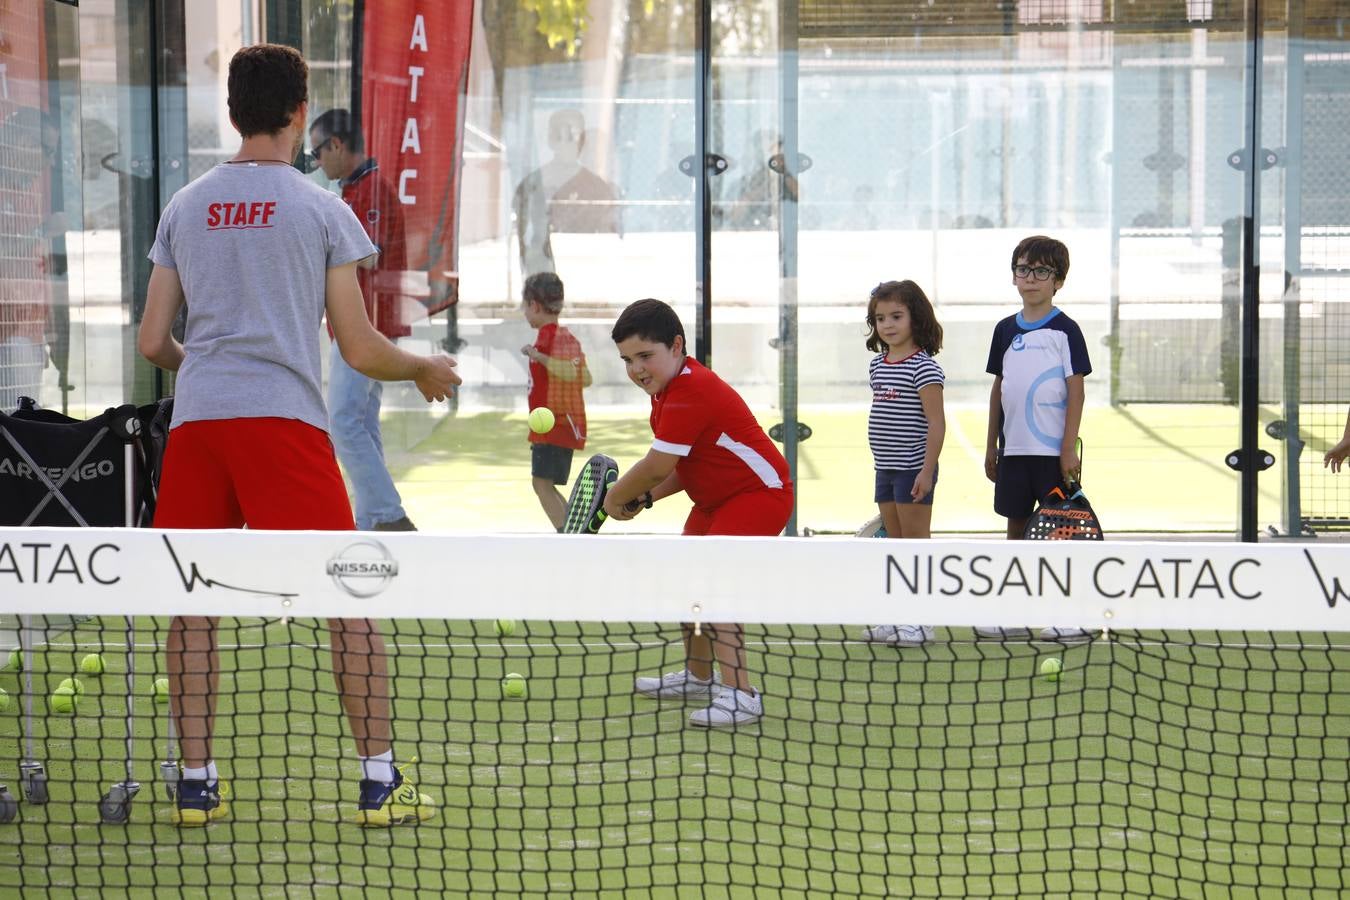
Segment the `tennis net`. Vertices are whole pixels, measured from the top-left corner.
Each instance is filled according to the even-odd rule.
[[[625,537],[387,535],[31,529],[0,531],[0,603],[18,616],[89,615],[70,631],[32,640],[0,680],[11,701],[0,719],[0,780],[7,784],[0,890],[113,893],[207,889],[273,896],[355,894],[717,896],[1341,895],[1349,888],[1350,682],[1350,551],[1333,545],[1277,545]],[[332,673],[328,619],[376,618],[385,642],[395,760],[427,802],[416,826],[374,830],[354,825],[362,768]],[[230,809],[201,829],[171,823],[181,750],[154,685],[171,667],[169,615],[219,616],[214,755]],[[710,690],[657,698],[634,694],[635,679],[683,669],[679,621],[722,639],[744,622],[745,670],[762,703],[762,719],[708,729],[689,721],[713,706]],[[865,626],[920,625],[914,647],[862,639]],[[84,693],[60,694],[65,678],[79,679]],[[97,653],[103,674],[80,670]],[[350,650],[357,627],[336,632]]]

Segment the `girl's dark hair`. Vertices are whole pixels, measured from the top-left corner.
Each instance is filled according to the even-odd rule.
[[[289,124],[293,113],[307,100],[308,66],[301,54],[292,47],[275,44],[258,44],[237,50],[230,62],[228,73],[228,108],[231,118],[243,137],[277,134]]]
[[[936,356],[941,349],[943,332],[931,303],[919,286],[911,280],[882,282],[870,293],[867,314],[867,322],[869,329],[866,345],[869,350],[876,352],[888,351],[889,347],[879,336],[876,325],[876,305],[882,301],[894,301],[902,303],[909,311],[912,333],[915,344],[930,356]]]
[[[633,336],[672,348],[677,334],[681,339],[684,350],[687,354],[687,342],[680,319],[673,309],[663,301],[648,298],[636,301],[623,310],[612,330],[611,337],[616,344]]]

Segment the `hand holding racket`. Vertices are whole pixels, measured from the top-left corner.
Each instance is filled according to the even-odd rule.
[[[1026,540],[1104,540],[1104,534],[1090,503],[1077,483],[1070,479],[1067,492],[1059,487],[1053,488],[1041,501],[1037,509],[1028,521],[1024,534]]]
[[[1060,460],[1061,472],[1066,483],[1071,485],[1081,478],[1082,463],[1081,459],[1082,447],[1082,441],[1079,437],[1075,442],[1075,447],[1061,452]]]

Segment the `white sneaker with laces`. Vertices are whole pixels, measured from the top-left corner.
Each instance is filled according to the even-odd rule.
[[[1040,633],[1040,639],[1045,641],[1078,642],[1091,640],[1092,636],[1091,632],[1081,628],[1056,626],[1051,626],[1043,629]]]
[[[977,627],[973,629],[976,636],[983,639],[1000,640],[1031,638],[1031,630],[1024,627]]]
[[[652,698],[663,698],[687,700],[692,699],[702,700],[716,697],[721,690],[720,676],[715,672],[709,681],[701,681],[695,677],[686,669],[656,677],[640,677],[635,680],[635,693]]]
[[[896,627],[895,637],[891,643],[898,647],[914,647],[921,646],[935,638],[935,633],[933,627],[929,626],[902,625]]]
[[[762,694],[752,694],[733,688],[724,690],[716,698],[708,708],[694,712],[689,719],[690,725],[712,728],[733,728],[758,722],[763,716]]]
[[[895,638],[898,626],[892,625],[879,625],[866,628],[861,632],[861,638],[864,642],[873,643],[891,643]]]
[[[934,629],[930,626],[900,625],[880,625],[864,629],[861,640],[871,643],[882,643],[899,647],[914,647],[921,646],[935,637]]]

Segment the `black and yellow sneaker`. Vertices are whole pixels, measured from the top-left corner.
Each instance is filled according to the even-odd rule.
[[[402,769],[398,769],[392,784],[366,779],[360,780],[361,793],[355,823],[365,827],[388,827],[407,824],[415,825],[434,816],[435,804],[431,798],[419,792],[413,783],[405,779]]]
[[[204,780],[180,780],[177,790],[177,805],[171,815],[171,822],[180,827],[201,827],[227,816],[229,811],[229,803],[225,798],[228,793],[225,782],[208,782]]]

